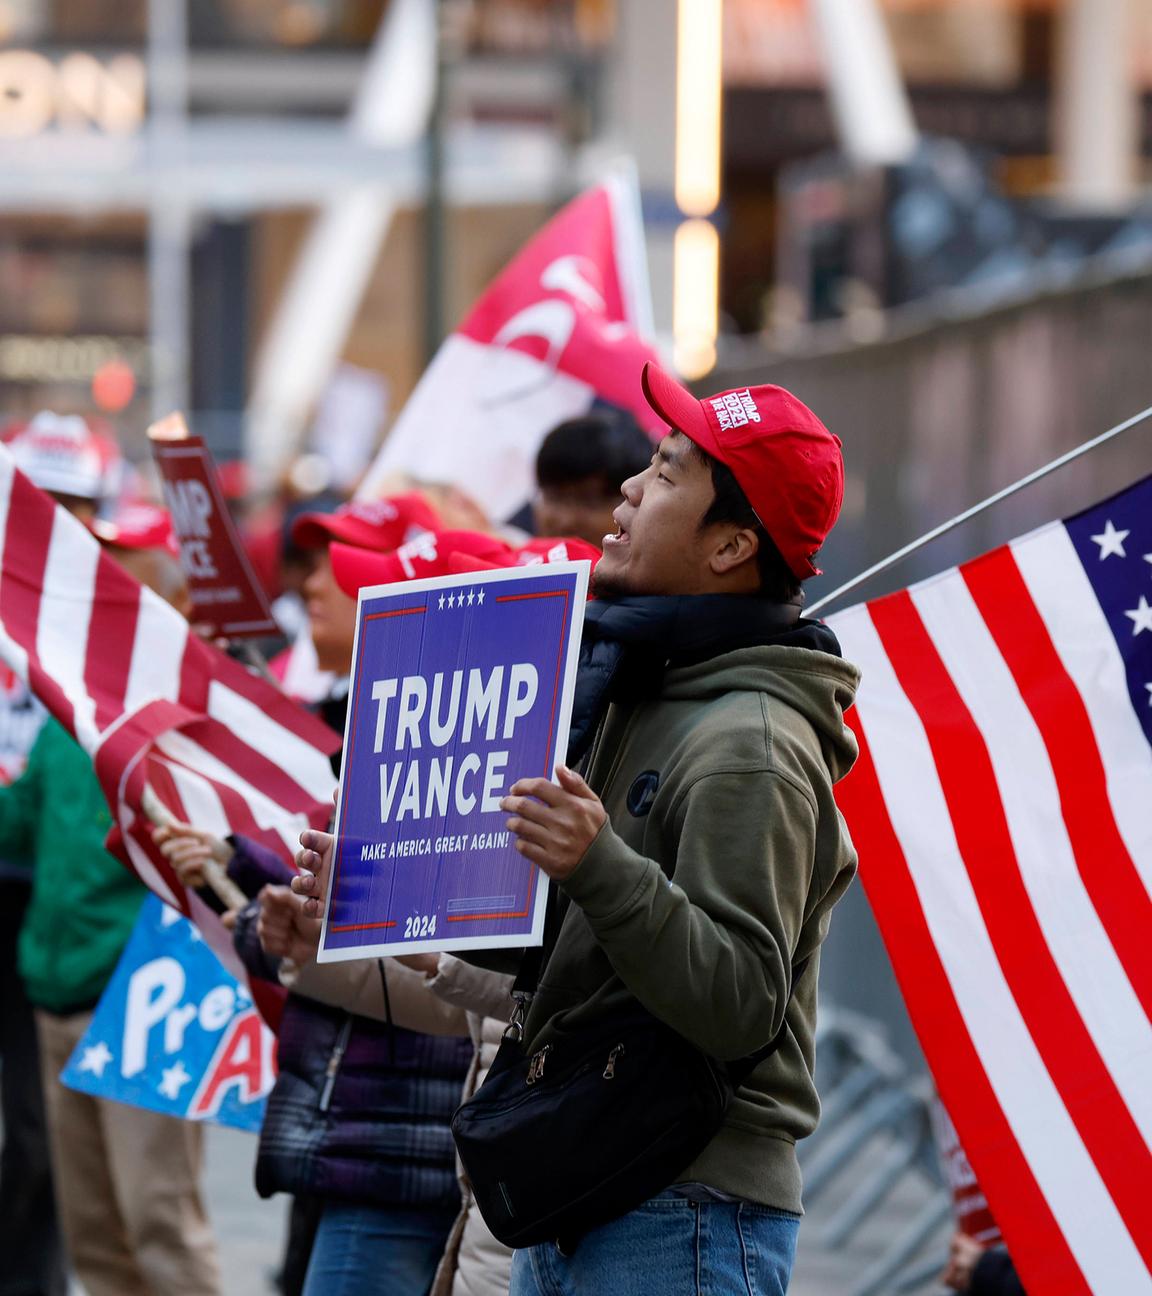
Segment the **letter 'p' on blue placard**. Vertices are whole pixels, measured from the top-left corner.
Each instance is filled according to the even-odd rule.
[[[322,962],[404,953],[534,945],[542,941],[546,889],[542,873],[518,853],[499,801],[520,777],[551,776],[566,752],[589,570],[587,562],[565,562],[361,588],[328,902],[318,959]]]

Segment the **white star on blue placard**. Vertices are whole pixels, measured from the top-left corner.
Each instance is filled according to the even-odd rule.
[[[1089,537],[1101,547],[1099,556],[1101,560],[1109,556],[1115,555],[1125,557],[1124,540],[1131,534],[1129,530],[1118,531],[1109,518],[1106,523],[1104,532]]]
[[[443,610],[445,606],[446,600],[445,595],[441,594],[438,601],[438,606],[440,610]]]
[[[1152,631],[1152,607],[1144,596],[1141,596],[1135,609],[1125,611],[1125,615],[1133,621],[1133,634],[1137,635],[1145,630]]]
[[[476,595],[477,601],[481,606],[484,601],[485,596],[485,592],[482,587]]]
[[[456,602],[455,595],[450,595],[448,599],[448,606],[450,609],[455,607]]]
[[[467,598],[467,602],[468,606],[472,606],[475,598],[474,591],[469,590]]]
[[[104,1041],[100,1041],[96,1044],[85,1048],[78,1066],[78,1071],[82,1073],[89,1072],[98,1077],[102,1077],[104,1069],[113,1059],[113,1055]]]
[[[178,1099],[182,1087],[190,1081],[192,1077],[185,1069],[181,1061],[177,1060],[174,1066],[164,1069],[162,1073],[162,1078],[158,1087],[160,1092],[164,1097],[174,1100]]]

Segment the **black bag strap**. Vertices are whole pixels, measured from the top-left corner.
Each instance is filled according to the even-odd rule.
[[[504,1043],[518,1044],[522,1041],[524,1025],[528,1007],[536,992],[543,966],[555,945],[562,919],[558,888],[549,880],[542,943],[538,946],[527,948],[523,953],[518,971],[510,992],[514,1005],[511,1017],[502,1037]]]

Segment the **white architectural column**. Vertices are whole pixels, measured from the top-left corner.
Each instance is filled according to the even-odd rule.
[[[1068,203],[1099,211],[1122,207],[1131,200],[1139,147],[1139,107],[1130,47],[1134,29],[1132,0],[1066,0],[1061,22],[1054,110],[1061,194]]]
[[[192,220],[186,197],[155,187],[149,205],[148,251],[151,414],[154,421],[178,410],[187,411],[190,392],[190,252]],[[148,52],[149,146],[155,159],[164,158],[170,163],[183,159],[186,148],[187,104],[187,36],[185,0],[148,0]]]
[[[917,130],[882,15],[875,0],[812,0],[810,7],[825,60],[828,92],[841,149],[854,164],[861,166],[893,165],[907,160],[916,145]]]
[[[677,34],[672,0],[629,0],[616,6],[617,32],[612,46],[607,131],[610,153],[623,152],[636,160],[638,184],[650,208],[658,209],[658,219],[647,224],[646,237],[656,336],[670,350],[673,304],[673,244],[677,222],[674,199],[676,127],[676,64]]]

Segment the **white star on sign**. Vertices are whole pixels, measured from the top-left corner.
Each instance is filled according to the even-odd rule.
[[[1146,683],[1144,686],[1149,694],[1149,706],[1152,706],[1152,683]]]
[[[439,595],[438,606],[440,610],[444,610],[446,599],[444,595]]]
[[[1152,607],[1144,596],[1141,596],[1135,609],[1125,611],[1125,615],[1133,620],[1134,625],[1133,634],[1137,635],[1144,630],[1152,631]]]
[[[1112,522],[1108,519],[1104,532],[1090,538],[1101,547],[1099,556],[1101,560],[1112,555],[1126,557],[1123,541],[1131,534],[1129,530],[1120,531],[1115,528]]]
[[[104,1070],[109,1062],[113,1061],[113,1056],[104,1041],[99,1041],[96,1045],[85,1048],[78,1066],[80,1073],[89,1072],[101,1078]]]
[[[448,606],[450,609],[455,607],[455,595],[450,595],[448,599]]]
[[[484,601],[485,596],[485,592],[482,587],[477,594],[477,602],[482,605]]]
[[[468,606],[472,606],[474,602],[474,593],[471,589],[468,594],[467,599]]]
[[[158,1087],[160,1092],[164,1097],[174,1100],[178,1099],[182,1087],[191,1080],[191,1076],[185,1069],[182,1062],[178,1060],[174,1066],[164,1069],[162,1073],[162,1079]]]

